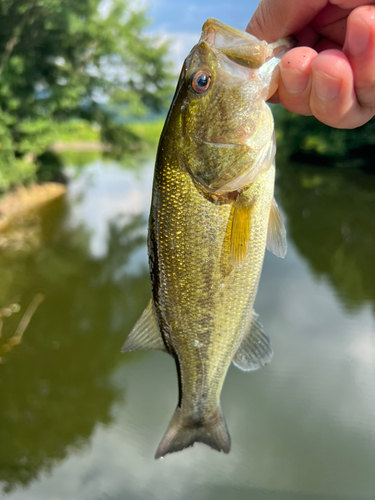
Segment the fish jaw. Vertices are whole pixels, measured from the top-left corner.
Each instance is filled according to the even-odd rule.
[[[271,72],[279,62],[282,56],[295,45],[296,41],[294,37],[285,37],[273,43],[268,43],[258,39],[249,33],[226,25],[211,17],[203,24],[201,37],[199,43],[205,43],[209,46],[219,51],[226,56],[237,65],[249,68],[258,69],[271,59],[275,59],[271,65]]]
[[[202,28],[202,32],[200,42],[205,42],[209,45],[220,51],[236,63],[251,68],[259,68],[272,55],[273,49],[272,45],[260,40],[248,33],[226,25],[213,18],[209,18],[204,24]]]

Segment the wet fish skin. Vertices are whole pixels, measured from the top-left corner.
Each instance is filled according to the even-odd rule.
[[[190,446],[198,440],[220,451],[230,452],[230,438],[220,406],[220,393],[231,361],[243,369],[256,369],[271,359],[272,350],[268,339],[257,322],[253,309],[267,241],[271,234],[276,253],[284,254],[285,233],[278,217],[277,207],[273,201],[275,153],[272,116],[265,102],[275,78],[274,70],[279,58],[271,57],[280,46],[289,47],[289,42],[269,45],[215,20],[208,20],[203,27],[201,40],[186,58],[160,141],[156,162],[148,240],[152,295],[152,302],[127,339],[123,349],[155,348],[167,351],[175,359],[179,383],[179,401],[174,415],[156,453],[156,458]],[[210,75],[212,85],[204,94],[198,95],[191,88],[192,75],[202,69]],[[276,222],[270,232],[270,219]]]

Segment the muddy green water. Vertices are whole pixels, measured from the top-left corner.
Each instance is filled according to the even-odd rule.
[[[256,373],[243,373],[231,366],[224,386],[222,404],[232,438],[232,452],[228,455],[220,454],[201,444],[156,462],[152,457],[177,403],[177,383],[173,360],[161,352],[120,353],[121,345],[150,298],[150,287],[147,264],[146,231],[153,167],[151,158],[136,169],[96,160],[69,172],[71,179],[66,197],[45,208],[5,240],[0,238],[0,308],[18,302],[22,309],[3,319],[0,352],[0,498],[6,500],[195,500],[250,499],[254,500],[375,499],[375,177],[358,172],[339,172],[299,166],[279,168],[277,195],[288,227],[289,247],[285,261],[267,253],[256,304],[261,321],[273,342],[275,353],[272,363]],[[37,294],[45,296],[26,329],[21,343],[9,349],[9,343],[24,313]]]

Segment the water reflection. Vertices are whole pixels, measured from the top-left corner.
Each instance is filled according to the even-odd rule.
[[[79,219],[74,217],[74,211],[82,210],[82,204],[73,205],[72,211],[64,201],[58,201],[34,223],[34,229],[38,234],[37,247],[25,245],[16,252],[12,247],[4,249],[0,256],[0,304],[14,296],[21,296],[21,305],[26,305],[36,292],[42,292],[46,299],[32,319],[21,344],[3,357],[4,363],[0,368],[0,478],[7,492],[18,484],[26,485],[43,471],[49,470],[67,455],[87,444],[95,426],[112,422],[111,406],[125,397],[125,392],[117,390],[110,381],[111,374],[120,361],[131,362],[132,358],[125,360],[120,356],[120,348],[130,328],[140,314],[149,294],[148,274],[145,262],[130,274],[125,272],[138,248],[145,249],[145,235],[146,219],[143,213],[128,213],[125,222],[120,216],[110,221],[104,255],[91,255],[90,246],[92,239],[90,226],[77,223]],[[19,319],[15,315],[4,322],[3,335],[6,339],[14,330]],[[72,228],[72,216],[76,223]]]
[[[255,307],[273,343],[275,355],[270,366],[249,375],[231,367],[224,386],[222,404],[232,436],[233,448],[229,456],[217,453],[202,445],[154,462],[153,455],[177,401],[177,382],[173,360],[164,353],[119,353],[123,341],[146,304],[150,294],[146,249],[146,225],[153,165],[131,172],[113,164],[93,162],[81,170],[72,170],[68,196],[40,214],[31,243],[16,249],[10,246],[0,252],[0,306],[18,294],[24,310],[36,293],[43,293],[45,297],[25,333],[22,344],[4,356],[5,363],[0,366],[0,478],[8,500],[92,499],[187,500],[229,499],[287,500],[370,500],[375,490],[375,400],[373,396],[375,349],[372,291],[369,285],[356,301],[351,297],[353,282],[342,288],[345,271],[332,264],[338,248],[344,247],[344,267],[354,266],[361,283],[367,283],[361,260],[367,259],[369,274],[374,267],[359,240],[370,234],[373,194],[370,177],[360,182],[360,173],[339,175],[317,169],[283,168],[278,179],[278,197],[289,222],[289,252],[283,261],[267,253]],[[19,318],[15,314],[4,323],[4,336],[12,334]],[[332,284],[340,291],[340,301],[332,291]],[[351,230],[342,232],[343,219]],[[33,234],[32,225],[26,235]]]
[[[375,266],[374,262],[375,248],[375,177],[358,170],[334,170],[298,165],[287,166],[281,165],[282,172],[278,177],[279,198],[287,217],[289,234],[299,251],[307,260],[316,276],[327,277],[345,306],[349,310],[355,310],[367,303],[375,308]]]

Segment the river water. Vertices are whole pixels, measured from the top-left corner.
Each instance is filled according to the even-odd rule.
[[[256,372],[246,374],[231,366],[222,393],[222,405],[232,437],[232,451],[227,456],[200,445],[157,461],[152,458],[177,403],[177,382],[173,359],[160,352],[119,353],[124,340],[149,300],[150,286],[147,263],[146,237],[153,168],[151,157],[136,167],[95,159],[80,167],[68,169],[70,180],[66,197],[56,201],[26,222],[0,249],[0,307],[19,303],[22,310],[4,318],[0,343],[0,498],[7,500],[188,500],[252,499],[256,500],[375,499],[375,344],[374,313],[375,296],[375,178],[362,172],[325,170],[315,167],[280,165],[277,183],[277,198],[283,211],[289,238],[288,254],[283,261],[267,253],[255,306],[261,321],[273,342],[275,354],[271,364]],[[19,345],[9,343],[27,307],[44,297],[32,316]]]

